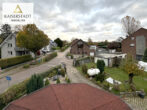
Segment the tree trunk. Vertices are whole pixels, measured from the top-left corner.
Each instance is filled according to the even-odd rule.
[[[129,75],[129,84],[132,84],[133,83],[133,79],[134,75],[135,74],[131,73]]]

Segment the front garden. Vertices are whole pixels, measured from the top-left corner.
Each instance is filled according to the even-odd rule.
[[[97,65],[96,64],[92,62],[93,63],[88,63],[77,67],[77,68],[80,72],[83,75],[91,80],[91,81],[100,86],[104,89],[109,91],[115,94],[120,95],[121,92],[133,92],[132,88],[130,86],[128,81],[129,81],[128,73],[125,71],[120,67],[115,67],[109,68],[111,67],[105,67],[104,72],[105,76],[104,74],[104,79],[106,80],[102,81],[100,80],[102,79],[98,79],[102,77],[97,78],[97,75],[95,76],[90,77],[87,73],[87,70],[91,68],[97,68]],[[133,86],[136,92],[137,91],[144,90],[144,91],[147,95],[147,85],[146,87],[147,81],[147,74],[145,71],[143,75],[138,75],[134,76],[133,81]],[[113,78],[115,80],[117,80],[121,82],[121,84],[119,85],[114,85],[107,82],[106,79],[110,77]],[[84,72],[85,70],[86,72],[86,73]]]

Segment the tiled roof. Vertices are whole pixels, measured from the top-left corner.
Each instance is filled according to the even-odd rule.
[[[123,102],[120,98],[111,94],[107,92],[90,86],[86,84],[61,84],[57,85],[51,85],[37,91],[31,94],[10,103],[6,109],[7,110],[131,110],[128,106],[128,105]]]

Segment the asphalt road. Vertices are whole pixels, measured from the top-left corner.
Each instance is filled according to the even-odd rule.
[[[18,70],[20,69],[19,67],[15,69],[13,69],[1,75],[0,76],[0,94],[4,92],[4,91],[8,89],[8,87],[9,87],[13,85],[21,82],[28,78],[29,78],[34,74],[38,74],[46,71],[53,67],[58,65],[62,63],[60,62],[64,62],[62,61],[66,59],[65,58],[66,53],[70,50],[68,49],[64,52],[58,52],[58,56],[50,61],[46,63],[33,67],[26,69]],[[12,79],[9,84],[9,86],[8,86],[8,82],[5,77],[6,76],[8,75],[9,73],[9,75]]]

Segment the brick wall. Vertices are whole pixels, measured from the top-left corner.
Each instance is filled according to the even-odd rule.
[[[78,41],[74,44],[71,46],[70,54],[71,52],[71,54],[75,54],[82,55],[83,52],[85,54],[83,55],[88,55],[89,57],[90,50],[88,44],[86,44],[86,43],[82,41],[83,43],[83,48],[78,48],[78,42],[82,40],[80,40]]]
[[[142,28],[140,29],[130,36],[129,36],[125,39],[122,41],[122,52],[125,53],[133,55],[133,56],[136,60],[136,37],[144,36],[146,41],[144,42],[146,42],[145,45],[146,47],[144,48],[147,48],[147,29]],[[133,45],[134,43],[134,47]]]

